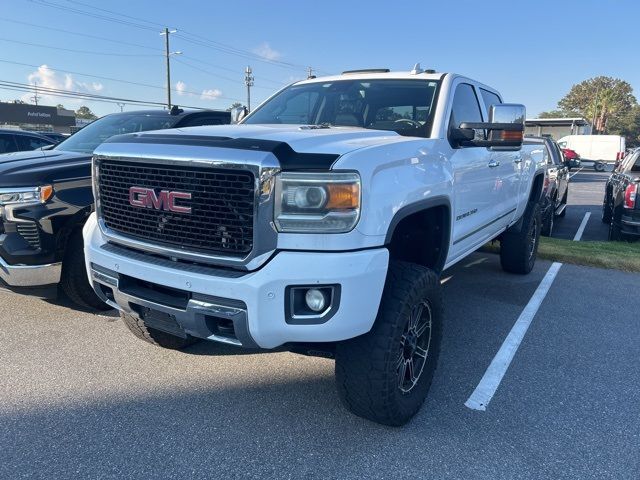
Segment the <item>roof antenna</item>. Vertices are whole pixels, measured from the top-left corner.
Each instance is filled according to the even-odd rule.
[[[423,73],[423,69],[421,67],[419,62],[417,63],[416,63],[410,73],[413,75]]]

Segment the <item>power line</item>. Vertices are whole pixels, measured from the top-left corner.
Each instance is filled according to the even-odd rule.
[[[176,35],[184,40],[194,44],[218,50],[228,54],[239,56],[258,61],[285,68],[296,69],[306,69],[308,65],[297,64],[280,60],[268,59],[256,53],[234,47],[220,42],[216,42],[205,37],[197,34],[182,30],[184,35]],[[82,15],[146,30],[157,30],[152,26],[121,19],[113,16],[114,15],[158,26],[163,26],[154,22],[113,11],[90,5],[77,1],[72,2],[92,9],[111,14],[111,16],[102,14],[98,14],[44,0],[30,0],[33,2],[47,7],[60,9]]]
[[[66,98],[73,98],[99,102],[118,103],[166,107],[165,102],[159,102],[106,96],[62,89],[56,89],[48,87],[38,87],[40,92],[48,95]],[[15,82],[0,80],[0,88],[7,90],[32,92],[34,87],[32,85]],[[201,109],[207,109],[203,107],[185,106],[186,108]]]
[[[26,42],[4,38],[0,38],[0,42],[1,41],[24,45],[57,50],[60,51],[65,51],[75,53],[87,54],[105,56],[133,57],[153,57],[160,56],[157,54],[137,54],[117,53],[113,53],[90,51],[83,50],[71,49],[49,45],[34,43]]]
[[[35,3],[40,4],[40,5],[58,9],[95,18],[135,27],[152,31],[156,31],[156,28],[150,26],[146,26],[122,20],[115,18],[111,18],[107,16],[103,15],[95,14],[81,10],[47,1],[43,0],[29,0]]]
[[[5,18],[0,18],[0,21],[13,23],[27,26],[34,27],[57,32],[89,38],[115,43],[128,46],[133,46],[162,53],[162,49],[152,47],[135,43],[127,42],[110,38],[62,29],[18,20]]]
[[[0,21],[7,22],[39,28],[62,33],[111,42],[124,45],[137,47],[155,51],[163,54],[165,50],[134,43],[116,40],[105,37],[70,31],[62,29],[11,19],[0,18]],[[187,55],[181,57],[199,63],[218,69],[227,71],[237,73],[239,69],[232,69],[201,60]],[[271,83],[277,86],[281,86],[285,82],[282,82],[258,76],[257,80],[263,82]],[[213,72],[206,71],[206,73],[215,77],[230,80],[229,78]],[[268,87],[257,86],[256,88],[269,89]],[[37,68],[38,66],[23,64],[26,66],[33,66]],[[238,82],[238,79],[234,79],[233,82]],[[94,75],[82,74],[86,76],[92,76]],[[145,84],[139,84],[143,86],[150,86]],[[75,72],[66,72],[70,73],[80,74]],[[97,78],[107,78],[101,77],[93,76]]]
[[[70,70],[61,69],[53,66],[47,65],[47,68],[53,71],[86,77],[117,82],[121,83],[150,88],[165,90],[167,87],[144,83],[118,79],[118,78],[102,76],[91,74]],[[15,65],[35,68],[39,68],[43,65],[38,65],[12,61],[4,59],[0,59],[0,63],[12,64]],[[190,90],[179,90],[172,87],[172,91],[179,94],[184,93],[196,95],[201,95],[201,92]],[[222,97],[219,98],[237,101],[237,99],[229,97]]]

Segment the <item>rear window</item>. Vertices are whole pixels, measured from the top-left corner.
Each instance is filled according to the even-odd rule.
[[[487,114],[489,114],[491,105],[501,104],[502,102],[499,96],[482,88],[480,89],[483,101],[484,102]]]

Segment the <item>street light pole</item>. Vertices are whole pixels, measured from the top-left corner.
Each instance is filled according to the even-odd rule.
[[[166,66],[167,88],[167,107],[170,111],[172,107],[171,96],[171,91],[170,68],[170,56],[179,54],[182,52],[170,52],[169,42],[169,38],[170,34],[178,32],[176,29],[170,30],[166,27],[165,27],[164,31],[159,34],[165,36],[165,54]]]
[[[247,66],[245,72],[245,82],[247,89],[247,111],[250,112],[251,110],[250,89],[254,84],[254,78],[252,74],[252,70],[250,66]]]

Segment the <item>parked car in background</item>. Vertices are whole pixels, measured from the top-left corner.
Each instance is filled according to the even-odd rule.
[[[637,201],[638,184],[640,183],[640,149],[636,149],[624,159],[612,174],[606,183],[602,214],[602,221],[609,225],[609,239],[615,241],[633,238],[640,236],[640,201]]]
[[[47,146],[55,144],[56,142],[42,135],[36,133],[18,130],[6,129],[0,129],[0,154],[25,151],[32,151]]]
[[[91,184],[91,159],[94,149],[112,135],[191,126],[229,124],[230,112],[199,110],[174,110],[170,112],[159,110],[128,112],[109,115],[95,121],[51,149],[0,155],[0,283],[16,291],[48,297],[56,296],[60,285],[70,299],[81,306],[98,309],[108,308],[94,293],[87,280],[82,243],[82,227],[93,208],[93,198]]]
[[[624,158],[625,154],[626,144],[625,137],[617,135],[571,135],[560,138],[558,141],[559,146],[564,149],[568,148],[578,153],[582,162],[592,162],[595,170],[600,172],[604,171],[607,163],[614,163]]]
[[[67,139],[70,136],[61,133],[53,132],[35,132],[40,135],[45,137],[56,143],[59,143]]]
[[[556,216],[557,217],[564,217],[566,213],[569,185],[569,175],[568,160],[566,160],[558,144],[551,137],[526,137],[523,148],[526,151],[531,146],[539,146],[543,157],[546,168],[543,191],[540,201],[540,207],[542,222],[541,234],[545,236],[552,236]],[[530,151],[535,153],[536,149]]]
[[[573,168],[580,168],[581,162],[580,155],[574,150],[567,148],[563,148],[565,149],[561,149],[565,159],[567,160],[567,166],[570,170]]]

